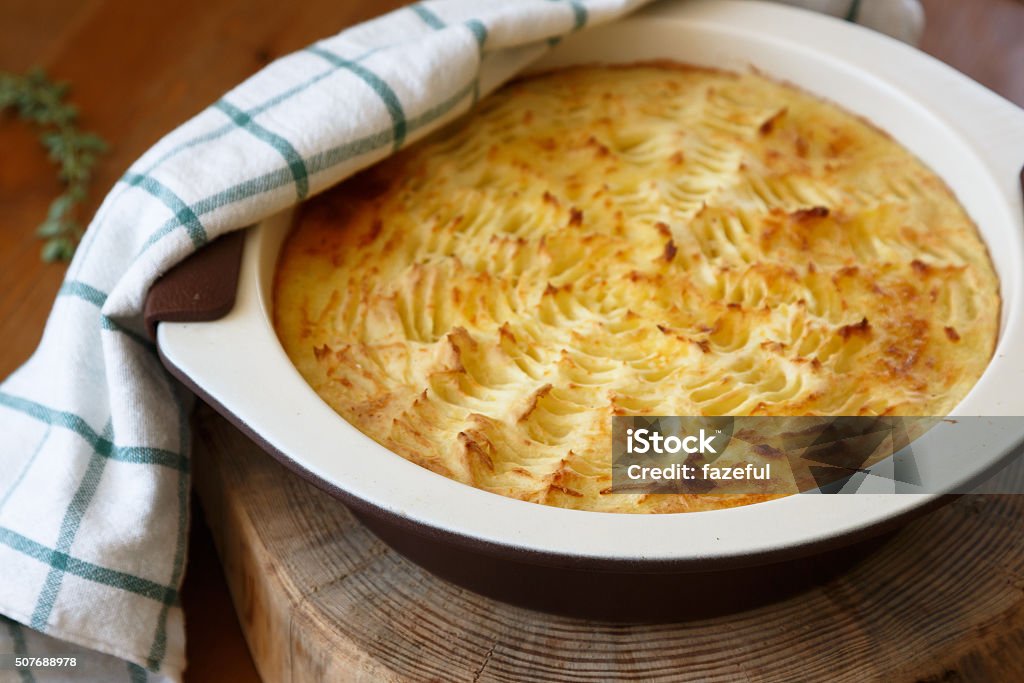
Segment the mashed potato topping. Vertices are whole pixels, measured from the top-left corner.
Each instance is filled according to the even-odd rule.
[[[413,462],[464,483],[504,495],[550,505],[615,512],[683,512],[756,502],[764,496],[611,494],[610,452],[612,415],[945,415],[965,396],[989,362],[998,330],[999,299],[996,275],[975,227],[942,180],[882,131],[831,104],[753,73],[740,75],[660,63],[618,67],[577,67],[516,81],[484,101],[471,116],[304,205],[282,254],[275,287],[275,323],[283,345],[302,375],[339,414],[373,439]]]

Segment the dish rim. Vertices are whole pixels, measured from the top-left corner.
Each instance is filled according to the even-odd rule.
[[[268,273],[271,280],[278,247],[290,221],[290,210],[267,219],[247,233],[236,307],[221,320],[203,323],[161,323],[157,343],[164,361],[181,377],[245,427],[267,449],[319,485],[364,511],[387,513],[423,533],[438,533],[480,547],[554,558],[613,563],[688,565],[731,564],[829,545],[860,536],[942,501],[938,494],[821,496],[799,495],[746,507],[685,514],[639,515],[568,510],[519,501],[466,486],[411,463],[372,441],[335,413],[308,386],[286,356],[268,318]],[[952,415],[1024,415],[1024,401],[1011,391],[1024,377],[1024,359],[1007,352],[1024,344],[1024,301],[1020,274],[1024,267],[1024,212],[1015,183],[1021,160],[1013,158],[1014,149],[1024,150],[1024,112],[943,64],[907,46],[863,28],[792,7],[738,0],[692,1],[660,4],[627,19],[567,38],[536,69],[550,68],[583,55],[610,32],[636,36],[670,29],[680,36],[731,37],[762,50],[778,50],[783,60],[813,52],[821,59],[809,69],[853,74],[850,78],[875,82],[879,95],[908,99],[932,118],[931,124],[954,134],[961,153],[980,163],[985,172],[977,193],[999,197],[995,212],[1002,214],[1000,252],[1003,319],[995,355],[978,383]],[[966,479],[992,468],[1024,438],[1024,434],[1005,434],[992,443],[988,457]],[[327,439],[340,439],[350,450],[341,457]],[[961,95],[954,103],[941,97],[950,87]],[[887,67],[895,61],[906,67],[895,75]],[[268,396],[260,390],[269,384],[275,391]]]

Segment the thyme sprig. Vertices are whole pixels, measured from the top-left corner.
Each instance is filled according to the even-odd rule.
[[[94,133],[80,130],[77,125],[78,109],[67,102],[68,84],[51,81],[42,69],[35,68],[23,75],[0,72],[0,112],[13,109],[21,119],[36,125],[39,130],[39,138],[58,170],[58,177],[65,188],[63,193],[52,201],[45,219],[37,228],[36,233],[44,242],[41,253],[42,260],[49,262],[70,260],[83,232],[78,216],[79,205],[88,197],[88,188],[98,156],[107,150],[107,143]]]

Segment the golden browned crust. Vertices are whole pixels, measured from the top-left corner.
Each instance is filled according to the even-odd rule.
[[[281,257],[275,288],[275,324],[286,351],[313,388],[346,419],[389,449],[435,472],[496,493],[551,505],[618,512],[679,512],[757,502],[766,496],[649,496],[610,494],[610,417],[617,414],[706,415],[946,414],[963,398],[987,365],[996,339],[999,307],[997,279],[977,230],[943,182],[885,134],[835,106],[763,77],[652,64],[569,69],[515,82],[492,96],[469,118],[305,205]]]

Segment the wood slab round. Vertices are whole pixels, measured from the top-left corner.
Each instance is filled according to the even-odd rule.
[[[440,580],[400,556],[365,529],[342,504],[285,469],[208,408],[202,407],[196,416],[196,485],[217,545],[246,638],[260,674],[267,681],[736,681],[828,680],[833,681],[1024,681],[1024,662],[1012,654],[1024,649],[1024,496],[970,496],[917,521],[845,573],[781,601],[734,614],[672,624],[630,624],[559,617],[502,604]]]

